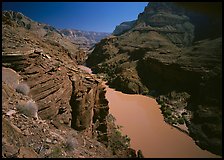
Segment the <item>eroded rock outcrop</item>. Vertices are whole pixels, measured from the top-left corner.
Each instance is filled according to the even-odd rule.
[[[35,27],[43,25],[29,20],[21,14],[14,12],[3,12],[4,21],[3,22],[3,33],[2,72],[3,76],[2,85],[3,124],[3,144],[2,157],[20,157],[29,158],[33,157],[37,158],[50,157],[54,158],[59,157],[75,157],[79,158],[90,157],[129,157],[129,145],[118,148],[121,153],[113,152],[111,149],[117,145],[110,145],[116,140],[109,137],[116,131],[116,127],[114,123],[107,121],[109,112],[108,103],[105,97],[104,85],[101,80],[94,75],[86,72],[78,67],[78,64],[81,60],[83,55],[80,54],[80,50],[69,41],[65,39],[50,26],[44,24],[44,29],[48,32],[43,36],[42,27],[34,29]],[[18,105],[25,104],[30,101],[34,102],[38,107],[37,117],[30,117],[24,114],[18,109]],[[25,94],[17,92],[15,88],[20,83],[26,83],[31,90]],[[19,23],[23,19],[25,24],[30,22],[32,27],[28,29]],[[59,40],[64,42],[56,42],[55,38]],[[122,139],[121,134],[118,138]]]
[[[32,98],[31,96],[26,96],[16,92],[14,88],[13,88],[8,81],[2,81],[3,104],[2,107],[2,157],[7,158],[44,158],[73,157],[77,158],[94,157],[113,157],[112,153],[101,143],[75,130],[60,123],[62,119],[54,120],[43,119],[41,118],[37,119],[30,117],[28,117],[21,113],[16,109],[16,105],[20,100],[26,101]],[[11,74],[12,70],[8,69],[4,73],[4,75]]]

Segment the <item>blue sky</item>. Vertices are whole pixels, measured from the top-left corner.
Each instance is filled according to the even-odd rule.
[[[115,28],[115,26],[123,22],[137,19],[138,14],[144,11],[144,9],[148,2],[2,2],[2,10],[11,10],[21,12],[25,15],[33,20],[51,25],[57,28],[76,29],[91,31],[104,32],[112,32]]]

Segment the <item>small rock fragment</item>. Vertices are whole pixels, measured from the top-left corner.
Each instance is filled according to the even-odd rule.
[[[17,112],[15,110],[11,110],[6,113],[7,116],[11,116]]]
[[[51,143],[52,142],[48,137],[46,140],[47,143]]]

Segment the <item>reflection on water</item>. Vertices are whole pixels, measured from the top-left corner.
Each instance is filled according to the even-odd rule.
[[[142,150],[144,156],[150,158],[161,158],[165,157],[169,158],[180,157],[197,157],[206,158],[219,157],[207,151],[201,149],[194,143],[193,139],[176,129],[165,123],[157,102],[152,98],[140,95],[130,95],[119,92],[112,89],[107,86],[106,98],[108,99],[109,103],[110,113],[117,119],[116,123],[122,126],[122,132],[125,136],[126,133],[131,139],[131,147],[137,150],[140,149]],[[84,66],[80,68],[90,73],[92,73],[90,69]]]

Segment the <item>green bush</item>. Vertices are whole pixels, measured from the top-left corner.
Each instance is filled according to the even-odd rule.
[[[180,118],[176,121],[180,124],[184,124],[184,118]]]
[[[167,116],[171,115],[172,113],[173,112],[169,109],[168,109],[164,111],[164,115]]]

